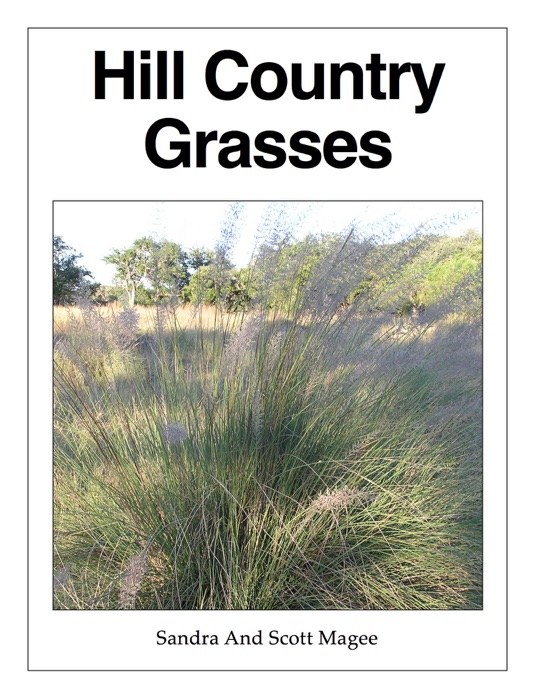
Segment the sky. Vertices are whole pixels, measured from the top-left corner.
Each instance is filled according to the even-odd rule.
[[[212,248],[220,237],[221,225],[228,213],[231,202],[130,201],[126,202],[106,201],[61,201],[54,204],[54,235],[61,236],[66,244],[82,255],[78,262],[91,272],[95,281],[107,285],[112,284],[115,267],[102,261],[112,249],[130,247],[135,239],[145,236],[175,241],[185,248],[200,247]],[[308,233],[335,232],[343,231],[351,222],[357,222],[361,231],[380,234],[393,228],[395,237],[407,236],[424,223],[428,232],[460,235],[470,228],[482,232],[482,216],[481,203],[477,202],[299,202],[286,205],[286,217],[296,238]],[[244,202],[238,237],[232,255],[235,264],[240,267],[248,263],[259,240],[268,233],[266,213],[270,202]]]

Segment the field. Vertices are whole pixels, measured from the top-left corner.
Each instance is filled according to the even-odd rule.
[[[327,284],[311,303],[302,293],[287,304],[259,304],[229,313],[221,306],[163,304],[146,308],[85,305],[55,308],[54,499],[54,607],[62,609],[472,609],[482,607],[482,453],[481,316],[441,306],[440,313],[393,313],[357,302],[332,303]]]

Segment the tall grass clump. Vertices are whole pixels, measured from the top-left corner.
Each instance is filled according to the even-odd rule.
[[[290,302],[273,304],[267,273],[255,306],[240,313],[191,308],[186,322],[183,309],[160,307],[155,310],[151,328],[137,329],[135,313],[128,309],[106,317],[91,309],[63,323],[55,354],[55,607],[95,609],[463,609],[481,607],[481,404],[479,324],[459,315],[445,315],[429,324],[420,318],[404,318],[372,309],[369,297],[347,303],[350,291],[364,285],[382,250],[349,235],[304,274],[299,260],[284,262],[287,276],[300,275]],[[268,273],[280,276],[275,248]],[[392,277],[396,271],[385,258],[381,268]]]

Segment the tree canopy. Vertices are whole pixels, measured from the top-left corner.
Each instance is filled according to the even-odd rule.
[[[130,306],[136,302],[153,303],[172,301],[182,301],[189,296],[186,291],[194,273],[198,270],[211,265],[214,255],[211,251],[197,247],[187,251],[178,243],[164,239],[158,240],[147,236],[135,240],[131,246],[123,249],[114,249],[104,258],[105,262],[115,265],[116,269],[115,281],[126,291]]]
[[[350,231],[305,236],[299,240],[286,233],[265,240],[248,266],[238,269],[233,265],[227,251],[221,245],[212,252],[203,248],[186,249],[175,242],[145,237],[135,240],[131,247],[113,250],[104,260],[116,266],[116,281],[127,292],[130,305],[174,302],[200,304],[218,304],[230,312],[255,307],[283,310],[300,305],[303,309],[323,307],[336,309],[348,304],[358,304],[362,312],[377,311],[401,315],[438,307],[480,310],[482,245],[481,236],[473,231],[457,236],[416,234],[400,241],[386,243],[371,236],[358,235]]]
[[[82,254],[76,252],[75,249],[65,243],[62,237],[58,236],[53,236],[53,303],[56,305],[66,305],[75,303],[76,299],[88,286],[91,287],[92,274],[84,267],[78,264],[78,260],[82,257]]]

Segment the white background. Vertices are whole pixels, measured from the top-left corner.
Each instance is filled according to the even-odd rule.
[[[399,169],[392,181],[381,178],[381,194],[370,183],[359,181],[357,187],[353,183],[352,193],[358,192],[358,198],[481,198],[486,200],[486,246],[490,235],[489,222],[495,222],[497,254],[485,259],[486,280],[496,272],[496,290],[492,308],[497,311],[496,332],[498,350],[495,358],[498,382],[495,395],[496,405],[491,408],[491,432],[496,432],[496,440],[500,451],[503,447],[499,439],[503,438],[503,394],[502,392],[503,366],[502,345],[497,333],[501,331],[503,337],[503,213],[500,204],[503,203],[503,163],[500,161],[502,138],[487,132],[489,124],[494,124],[493,110],[503,108],[499,100],[492,101],[486,107],[486,117],[471,127],[475,150],[460,147],[458,140],[454,149],[452,141],[440,148],[434,141],[432,149],[424,149],[427,152],[417,154],[417,162],[428,166],[436,157],[442,157],[441,163],[451,164],[440,171],[445,181],[428,177],[419,182],[416,189],[414,181],[409,185],[413,174],[409,165],[403,173]],[[23,239],[22,213],[24,209],[24,162],[23,161],[24,125],[24,113],[20,106],[24,103],[24,71],[25,37],[24,28],[27,26],[135,25],[141,26],[146,24],[176,25],[181,23],[194,27],[206,24],[206,13],[199,12],[197,17],[188,14],[187,18],[182,14],[170,12],[162,14],[159,22],[155,10],[166,3],[151,3],[151,18],[136,13],[134,5],[131,2],[126,16],[119,9],[119,3],[114,12],[110,12],[109,3],[106,5],[107,11],[98,13],[99,3],[94,3],[94,12],[92,16],[83,16],[81,12],[61,13],[62,3],[51,3],[34,7],[32,3],[26,3],[27,13],[16,21],[4,22],[4,28],[9,30],[11,41],[3,46],[8,49],[3,64],[15,67],[3,89],[13,96],[13,113],[8,114],[8,126],[6,131],[11,166],[9,173],[11,179],[17,182],[19,195],[13,202],[19,205],[18,215],[5,220],[10,227],[6,232],[6,240]],[[512,105],[514,108],[515,131],[511,134],[511,141],[518,147],[514,163],[519,168],[516,170],[515,190],[511,192],[510,203],[518,202],[524,192],[527,200],[527,174],[520,171],[521,160],[529,164],[530,144],[526,120],[529,105],[519,106],[523,87],[529,88],[529,80],[524,86],[523,79],[528,77],[522,60],[524,45],[522,44],[523,17],[515,12],[516,3],[508,3],[508,10],[495,10],[492,3],[448,3],[448,11],[442,11],[439,18],[417,3],[404,4],[401,10],[388,13],[388,23],[393,26],[481,26],[481,15],[475,7],[486,8],[483,16],[488,26],[510,26],[515,29],[514,43],[511,43],[511,82],[516,98]],[[512,587],[517,598],[511,597],[510,672],[506,674],[384,674],[379,682],[375,674],[360,674],[358,680],[352,675],[315,674],[306,677],[299,673],[301,688],[305,682],[319,691],[332,687],[333,683],[337,683],[343,688],[358,687],[359,694],[373,694],[376,697],[383,697],[392,692],[382,693],[391,683],[397,695],[418,696],[418,689],[428,682],[430,688],[433,688],[432,693],[444,697],[462,686],[464,697],[480,691],[480,683],[488,683],[486,687],[494,686],[497,689],[513,682],[513,678],[520,679],[526,657],[523,653],[520,618],[513,615],[530,602],[525,588],[516,588],[514,576]],[[6,633],[5,640],[10,642],[16,653],[11,669],[17,681],[29,687],[37,687],[40,684],[51,688],[54,684],[57,693],[65,681],[65,676],[52,679],[56,675],[24,674],[25,663],[24,658],[25,639],[24,612],[24,543],[22,534],[26,528],[24,523],[24,485],[22,476],[25,461],[20,458],[24,441],[23,427],[19,426],[17,433],[12,432],[8,426],[7,443],[15,448],[12,457],[7,460],[16,473],[14,486],[21,486],[18,501],[10,497],[7,510],[9,531],[5,525],[6,547],[8,547],[4,562],[8,564],[5,577],[6,591],[3,604],[20,614],[11,618],[14,624],[9,627],[9,635]],[[413,663],[405,667],[421,667],[429,657],[442,650],[430,644],[425,635],[419,646],[402,642],[403,635],[413,634],[414,626],[412,618],[408,624],[400,625],[398,631],[393,631],[395,626],[390,620],[385,624],[385,639],[391,639],[391,651],[399,658],[400,653],[406,658],[412,655]],[[329,3],[329,12],[312,11],[311,5],[306,19],[312,25],[376,26],[385,24],[385,4],[382,4],[382,15],[373,17],[362,10],[352,15],[336,15],[337,3]],[[160,676],[166,688],[183,682],[185,688],[191,685],[190,679],[195,678],[198,691],[209,685],[218,685],[221,694],[227,693],[231,686],[231,677],[234,683],[240,683],[245,686],[252,683],[263,686],[264,682],[258,675],[230,674],[221,677],[218,673],[200,677],[197,674],[187,675],[171,680],[173,676]],[[512,531],[515,536],[510,540],[510,557],[517,556],[510,572],[518,574],[523,565],[521,554],[528,543],[521,540],[521,521],[519,520],[526,507],[529,507],[530,490],[522,475],[522,492],[515,491],[515,506],[511,516]],[[83,630],[78,626],[70,639],[58,639],[55,631],[45,619],[40,635],[41,654],[49,658],[59,655],[61,659],[66,659],[62,649],[67,644],[75,655],[88,642]],[[503,664],[501,620],[493,619],[485,635],[489,643],[483,653],[478,640],[471,645],[472,659],[479,659],[479,668],[498,667]],[[79,676],[67,678],[81,686],[79,694],[87,698],[104,678],[110,689],[118,689],[122,684],[134,683],[140,692],[145,689],[145,695],[153,687],[154,676],[142,674],[134,675],[133,677],[118,674],[118,680],[112,680],[112,676],[101,677],[93,673],[87,681]],[[270,17],[259,18],[254,13],[241,14],[237,10],[233,16],[240,19],[231,23],[249,25],[274,24],[299,26],[303,24],[303,16],[299,12],[276,15],[276,3],[270,3],[272,13]],[[120,652],[122,647],[124,653],[130,654],[131,632],[121,619],[122,632],[114,640],[107,640],[101,617],[99,622],[92,623],[96,629],[89,641],[99,646],[109,643],[114,653]],[[64,183],[62,194],[51,195],[62,198],[89,196],[89,191],[96,193],[90,196],[110,198],[112,193],[102,183],[86,188],[87,181],[76,175],[71,183]],[[497,544],[499,550],[503,541],[503,522],[501,522],[499,489],[503,489],[503,481],[497,472],[492,472],[489,486],[486,480],[486,489],[490,488],[497,497],[495,503],[486,503],[487,508],[496,508],[497,522],[492,523],[493,532],[499,543]],[[8,388],[6,398],[9,401],[9,412],[14,413],[13,408],[20,406],[19,420],[23,423],[24,392],[22,387],[24,368],[22,364],[12,389]],[[41,466],[45,472],[47,469],[47,451],[49,447],[49,438],[44,430],[30,435],[34,455],[38,452],[41,454]],[[43,337],[50,331],[47,327],[48,318],[40,319],[40,306],[35,307],[30,319],[32,343],[39,343],[40,331],[43,331]],[[494,585],[496,610],[504,592],[501,590],[502,572],[498,570],[503,562],[499,557],[494,580],[498,583],[491,583],[491,593]],[[518,422],[511,421],[511,438],[519,436],[526,430],[526,417],[519,412],[514,414]],[[285,683],[289,685],[291,676],[272,674],[266,677],[271,684],[270,694],[275,692],[275,685],[283,688]],[[319,178],[302,186],[307,193],[306,198],[319,197],[317,191],[326,189],[319,183]],[[288,189],[281,180],[272,187],[269,195],[272,198],[288,198]],[[530,234],[527,223],[522,229],[518,226],[517,236],[522,236],[523,257],[527,262],[530,256],[526,254]],[[48,164],[53,169],[49,177],[48,185],[45,180],[38,181],[44,190],[40,196],[43,201],[50,196],[47,190],[48,185],[54,185],[56,165]],[[210,12],[211,23],[217,25],[228,24],[228,5],[219,18],[217,12]],[[129,188],[128,198],[147,197],[151,184],[139,183],[140,195],[132,188]],[[522,359],[527,360],[523,345],[515,345],[516,360],[513,375],[522,366]],[[455,643],[464,644],[465,622],[455,622]],[[341,171],[342,176],[329,180],[338,198],[341,187],[343,189],[346,171]],[[73,149],[80,157],[88,154],[88,159],[94,158],[94,152],[78,141]],[[236,186],[239,179],[229,178],[229,192],[222,195],[237,199]],[[409,155],[403,148],[395,151],[400,164],[410,163]],[[5,343],[12,342],[14,348],[17,336],[10,326]],[[519,448],[515,446],[513,454],[517,459],[511,463],[520,469]],[[522,318],[517,307],[511,308],[511,321]],[[399,60],[424,60],[419,58],[407,57],[406,48],[398,54],[404,57]],[[35,372],[30,378],[34,387],[42,380]],[[503,470],[499,454],[494,461],[496,470]],[[515,471],[510,477],[513,486],[518,486],[518,478]],[[51,220],[48,217],[37,223],[45,229]],[[296,187],[296,198],[304,195],[300,194],[299,180],[292,185]],[[23,345],[20,341],[25,330],[21,327],[18,335],[21,353]],[[37,251],[32,246],[30,254],[40,256],[39,244],[37,244]],[[470,47],[457,46],[459,56]],[[517,288],[518,273],[511,285],[512,291]],[[425,116],[412,115],[410,121],[422,120]],[[419,128],[417,136],[425,141],[426,135]],[[30,258],[32,276],[35,273],[35,262]],[[247,183],[239,182],[240,190],[247,189]],[[434,619],[426,629],[432,630],[435,626]],[[148,666],[131,663],[134,669]],[[379,624],[374,622],[374,630],[380,633]],[[48,561],[46,552],[42,561],[44,567]],[[40,280],[34,280],[33,289],[37,288]],[[488,197],[492,199],[492,206],[489,212]],[[136,632],[136,637],[146,639],[143,634]],[[471,123],[470,112],[466,116],[466,122]],[[50,235],[43,230],[43,241]],[[36,494],[35,497],[46,497],[46,493]],[[514,215],[514,221],[519,224],[518,214]],[[475,190],[481,188],[486,192],[479,194]],[[438,170],[431,171],[434,177],[438,176]],[[455,168],[446,172],[454,161]],[[518,259],[519,273],[523,263]],[[83,129],[76,136],[85,136]],[[436,110],[437,105],[431,108],[431,115]],[[496,188],[495,198],[490,190]],[[489,584],[488,575],[486,571],[486,585]],[[385,612],[383,618],[393,616]],[[488,175],[482,175],[481,170],[486,170]],[[403,124],[403,133],[409,133]],[[488,285],[485,291],[487,305]],[[462,102],[458,106],[460,110],[463,110]],[[32,227],[38,222],[32,219]],[[24,255],[22,246],[19,254]],[[70,194],[74,188],[77,194]],[[104,191],[105,194],[98,194],[97,191]],[[489,315],[486,316],[486,323],[489,322]],[[35,563],[31,569],[36,572]],[[195,187],[194,181],[188,186]],[[474,163],[477,161],[478,167],[474,168]],[[492,167],[497,171],[492,175]],[[523,123],[527,130],[522,131]],[[490,606],[493,607],[491,594]],[[492,91],[492,85],[486,86]],[[476,667],[469,663],[467,667]],[[46,579],[47,573],[41,575]],[[159,188],[159,183],[153,185]],[[65,162],[60,163],[64,168]]]
[[[38,379],[31,383],[30,434],[30,667],[34,669],[343,669],[504,669],[505,662],[505,30],[352,30],[340,29],[322,30],[51,30],[37,29],[30,32],[30,307],[33,337],[39,340],[30,352],[30,370]],[[50,609],[51,429],[50,297],[42,293],[51,284],[42,263],[50,259],[50,204],[53,199],[160,199],[282,199],[482,200],[484,204],[485,289],[484,426],[484,611],[308,613],[151,612],[110,614],[79,612],[60,613]],[[371,170],[357,164],[341,171],[324,164],[301,172],[288,163],[276,171],[257,168],[225,170],[212,160],[206,169],[158,169],[145,157],[144,144],[147,127],[158,118],[177,115],[193,130],[239,129],[253,135],[265,129],[275,129],[288,136],[304,127],[325,134],[340,129],[356,131],[357,138],[367,130],[380,129],[391,135],[392,163],[383,170]],[[291,94],[267,103],[247,94],[235,102],[222,103],[209,94],[204,84],[204,67],[214,52],[227,46],[241,52],[252,65],[268,60],[290,67],[291,63],[369,62],[371,53],[380,53],[382,63],[421,62],[429,78],[436,61],[447,65],[429,113],[414,114],[420,99],[410,79],[402,82],[400,101],[351,100],[299,102]],[[107,100],[94,100],[94,50],[105,49],[107,65],[122,66],[123,50],[149,50],[178,47],[185,52],[185,100],[122,100],[122,84],[106,85]],[[351,655],[345,647],[179,647],[157,646],[156,631],[218,634],[222,642],[234,624],[245,633],[274,629],[291,633],[330,628],[346,634],[377,634],[380,644]]]

